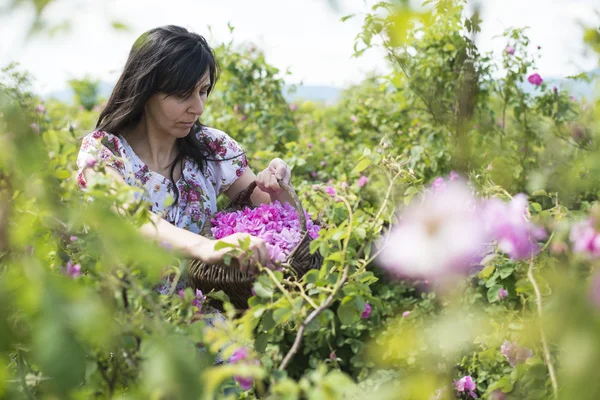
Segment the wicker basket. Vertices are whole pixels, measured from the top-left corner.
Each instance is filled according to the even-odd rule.
[[[198,260],[191,260],[189,267],[189,276],[191,284],[194,289],[200,289],[203,293],[207,293],[214,289],[216,291],[222,290],[228,295],[232,304],[239,309],[248,309],[248,300],[252,295],[251,290],[256,276],[242,271],[235,267],[221,264],[208,265]],[[323,258],[318,251],[311,255],[309,249],[312,239],[306,230],[306,220],[303,208],[293,188],[279,180],[280,186],[289,194],[292,199],[300,221],[301,231],[301,240],[282,265],[284,276],[292,275],[300,278],[311,269],[318,268],[322,265]],[[233,198],[225,207],[222,212],[228,213],[240,210],[246,207],[255,208],[250,199],[252,193],[256,187],[256,183],[252,182],[248,187]],[[211,230],[212,225],[210,217],[204,224],[201,235],[214,240]],[[213,305],[220,308],[218,304]]]

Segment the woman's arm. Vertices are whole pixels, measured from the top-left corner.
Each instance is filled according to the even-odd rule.
[[[184,257],[200,260],[208,264],[216,264],[222,262],[224,255],[233,249],[225,248],[218,251],[214,249],[216,241],[175,226],[166,221],[155,213],[151,213],[151,221],[141,226],[138,231],[145,237],[161,243],[167,243]],[[234,258],[243,272],[259,263],[265,266],[269,259],[266,245],[262,239],[255,237],[250,237],[250,249],[252,253],[251,258],[244,255]],[[236,245],[242,240],[248,238],[248,234],[237,233],[221,239],[222,241]],[[121,174],[114,168],[106,167],[107,173],[117,184],[127,185]],[[96,173],[90,168],[85,168],[83,173],[87,181]],[[114,211],[118,213],[115,207]]]
[[[184,229],[179,228],[162,219],[159,215],[151,212],[151,221],[141,226],[139,230],[144,237],[155,240],[160,243],[166,243],[185,257],[194,257],[196,252],[194,249],[200,246],[206,245],[211,240]],[[122,176],[116,169],[111,167],[105,167],[108,176],[119,185],[127,185]],[[83,172],[85,179],[89,182],[92,177],[96,172],[90,168],[86,168]],[[117,212],[114,207],[113,210]]]

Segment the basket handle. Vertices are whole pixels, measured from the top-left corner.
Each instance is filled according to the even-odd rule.
[[[293,203],[292,205],[295,209],[298,215],[300,223],[300,229],[303,233],[307,231],[306,224],[306,219],[305,215],[304,210],[298,197],[295,191],[291,185],[285,183],[281,178],[277,180],[281,188],[285,190],[291,198]],[[241,191],[237,196],[229,201],[225,208],[229,208],[234,204],[250,204],[250,198],[253,192],[256,187],[256,181],[252,181],[245,190]]]
[[[291,198],[293,202],[293,206],[297,212],[300,223],[300,228],[301,232],[307,232],[306,223],[306,219],[305,215],[304,210],[298,197],[295,191],[292,186],[286,183],[282,179],[278,179],[278,184],[288,193]]]

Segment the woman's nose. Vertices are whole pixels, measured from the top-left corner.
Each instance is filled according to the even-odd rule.
[[[204,103],[203,96],[197,95],[195,95],[190,105],[189,106],[188,111],[199,116],[203,113],[204,107]]]

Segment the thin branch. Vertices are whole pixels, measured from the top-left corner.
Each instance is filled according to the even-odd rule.
[[[339,290],[346,281],[350,265],[346,265],[344,269],[340,280],[338,281],[334,290],[321,306],[312,311],[299,328],[292,347],[286,355],[278,369],[281,370],[285,370],[294,355],[296,354],[300,347],[304,331],[309,324],[322,312],[330,306]]]
[[[558,398],[558,386],[554,366],[551,357],[545,332],[541,324],[542,322],[542,296],[537,283],[534,276],[533,271],[534,263],[532,257],[529,264],[528,274],[528,278],[532,284],[535,292],[538,316],[540,320],[540,331],[545,361],[549,372],[553,390],[554,398]]]
[[[288,291],[285,289],[277,279],[273,273],[269,268],[263,267],[263,271],[265,271],[277,287],[284,295],[287,299],[292,307],[293,307],[294,303],[292,298]]]
[[[374,219],[374,225],[381,214],[382,214],[386,206],[392,191],[393,185],[395,181],[402,172],[402,168],[391,180],[385,195],[384,200]]]
[[[300,347],[305,329],[318,315],[330,306],[339,291],[347,279],[350,266],[348,263],[344,268],[336,283],[336,284],[332,292],[321,305],[310,313],[300,326],[292,346],[284,358],[278,369],[282,371],[286,369],[293,356],[297,353]],[[341,265],[345,265],[345,259],[348,245],[351,235],[353,218],[352,209],[347,200],[343,197],[339,195],[339,199],[344,202],[349,212],[348,233],[344,242],[342,253]]]
[[[304,298],[314,309],[318,308],[318,307],[313,301],[306,293],[303,287],[300,283],[293,281],[286,280],[285,282],[288,284],[296,286],[300,291],[300,296]]]

